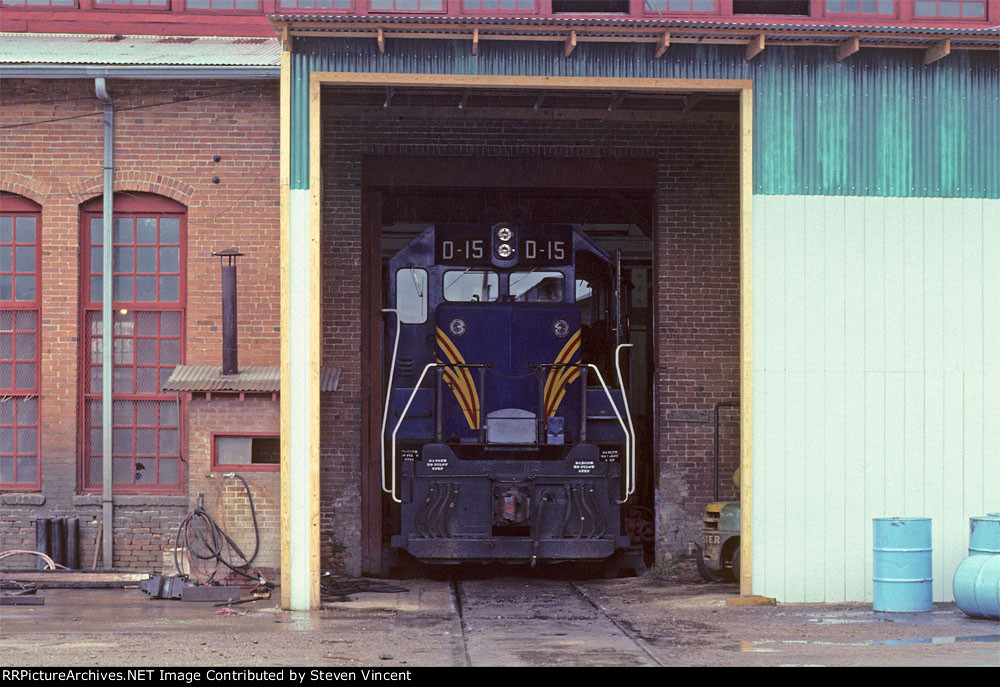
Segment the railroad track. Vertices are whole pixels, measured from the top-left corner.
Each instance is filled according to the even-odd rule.
[[[626,624],[615,619],[580,585],[573,581],[529,578],[494,578],[483,580],[451,580],[455,606],[459,616],[466,666],[661,666],[665,665],[649,644]]]

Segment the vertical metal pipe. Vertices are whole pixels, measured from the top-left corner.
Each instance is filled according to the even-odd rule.
[[[79,518],[74,517],[66,519],[66,548],[65,565],[71,569],[79,569]]]
[[[486,367],[479,367],[479,387],[478,410],[479,439],[481,444],[486,444],[486,432],[484,418],[485,415],[484,406],[486,398],[486,391],[485,387],[486,381]]]
[[[443,439],[443,383],[444,367],[436,367],[436,373],[435,396],[435,441],[440,444]]]
[[[222,375],[233,375],[238,373],[237,303],[237,287],[236,264],[222,264],[222,318],[223,350]]]
[[[36,526],[36,537],[35,550],[41,553],[48,555],[51,549],[50,544],[50,519],[38,517],[35,522]],[[36,568],[43,569],[47,566],[41,558],[37,558],[36,564]]]
[[[112,443],[113,317],[112,310],[113,246],[113,103],[107,91],[104,78],[96,78],[95,82],[96,96],[104,103],[103,170],[103,197],[102,232],[103,250],[102,274],[102,474],[103,546],[103,565],[105,569],[113,569],[113,544]]]
[[[66,518],[53,518],[51,524],[51,549],[50,556],[57,565],[66,565],[66,560],[65,552],[66,548]]]
[[[580,370],[581,393],[580,414],[579,443],[582,444],[587,442],[587,368],[583,366]]]

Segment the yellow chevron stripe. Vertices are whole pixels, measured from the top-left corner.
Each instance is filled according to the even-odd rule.
[[[566,392],[566,387],[579,376],[579,368],[553,368],[549,374],[544,389],[543,397],[544,401],[544,419],[554,415]],[[555,360],[556,364],[567,364],[579,351],[582,338],[582,330],[577,330],[566,343]]]
[[[560,364],[566,363],[576,352],[579,348],[580,341],[582,336],[582,330],[577,330],[566,343],[557,356],[555,363]],[[544,387],[543,395],[546,411],[548,408],[553,386],[563,374],[566,369],[560,368],[551,369]]]
[[[476,386],[468,369],[446,367],[444,375],[452,383],[452,390],[470,428],[476,431],[479,427],[479,398]],[[436,326],[436,342],[451,364],[456,365],[465,364],[465,360],[455,345],[440,328]]]

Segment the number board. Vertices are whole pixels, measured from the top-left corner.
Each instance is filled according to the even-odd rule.
[[[544,228],[536,227],[515,227],[516,249],[512,257],[513,263],[497,258],[496,262],[508,265],[539,267],[544,266],[564,266],[573,264],[573,237],[571,229],[565,226]],[[484,231],[471,231],[465,227],[437,226],[435,232],[435,262],[439,264],[471,267],[492,266],[495,258],[494,251],[497,240],[488,229]]]
[[[476,266],[492,266],[490,234],[488,230],[482,231],[469,231],[464,228],[458,228],[438,226],[435,230],[435,263],[445,265]]]
[[[531,227],[518,231],[518,266],[564,266],[572,264],[573,252],[573,240],[571,228],[563,227],[542,228],[538,227]]]

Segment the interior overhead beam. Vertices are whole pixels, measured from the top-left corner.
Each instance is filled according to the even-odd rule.
[[[745,53],[745,58],[748,62],[752,60],[765,49],[765,35],[761,33],[753,37],[752,37],[747,45]]]
[[[854,54],[860,50],[860,42],[858,37],[855,36],[840,44],[836,49],[836,61],[839,62]]]
[[[564,52],[564,56],[568,57],[572,54],[576,47],[577,43],[577,34],[575,30],[570,32],[569,36],[567,36],[565,43]]]
[[[657,42],[657,46],[655,56],[657,59],[661,58],[666,51],[670,44],[670,32],[664,32]]]
[[[930,64],[949,55],[951,50],[951,40],[946,38],[936,43],[927,49],[925,53],[925,64]]]
[[[377,42],[380,54],[385,54],[385,37],[383,29],[380,26],[377,31]]]
[[[689,112],[706,98],[705,93],[694,93],[683,98],[684,103],[683,110],[685,113]]]
[[[473,32],[472,43],[472,55],[478,55],[479,33],[479,29],[475,28]]]

